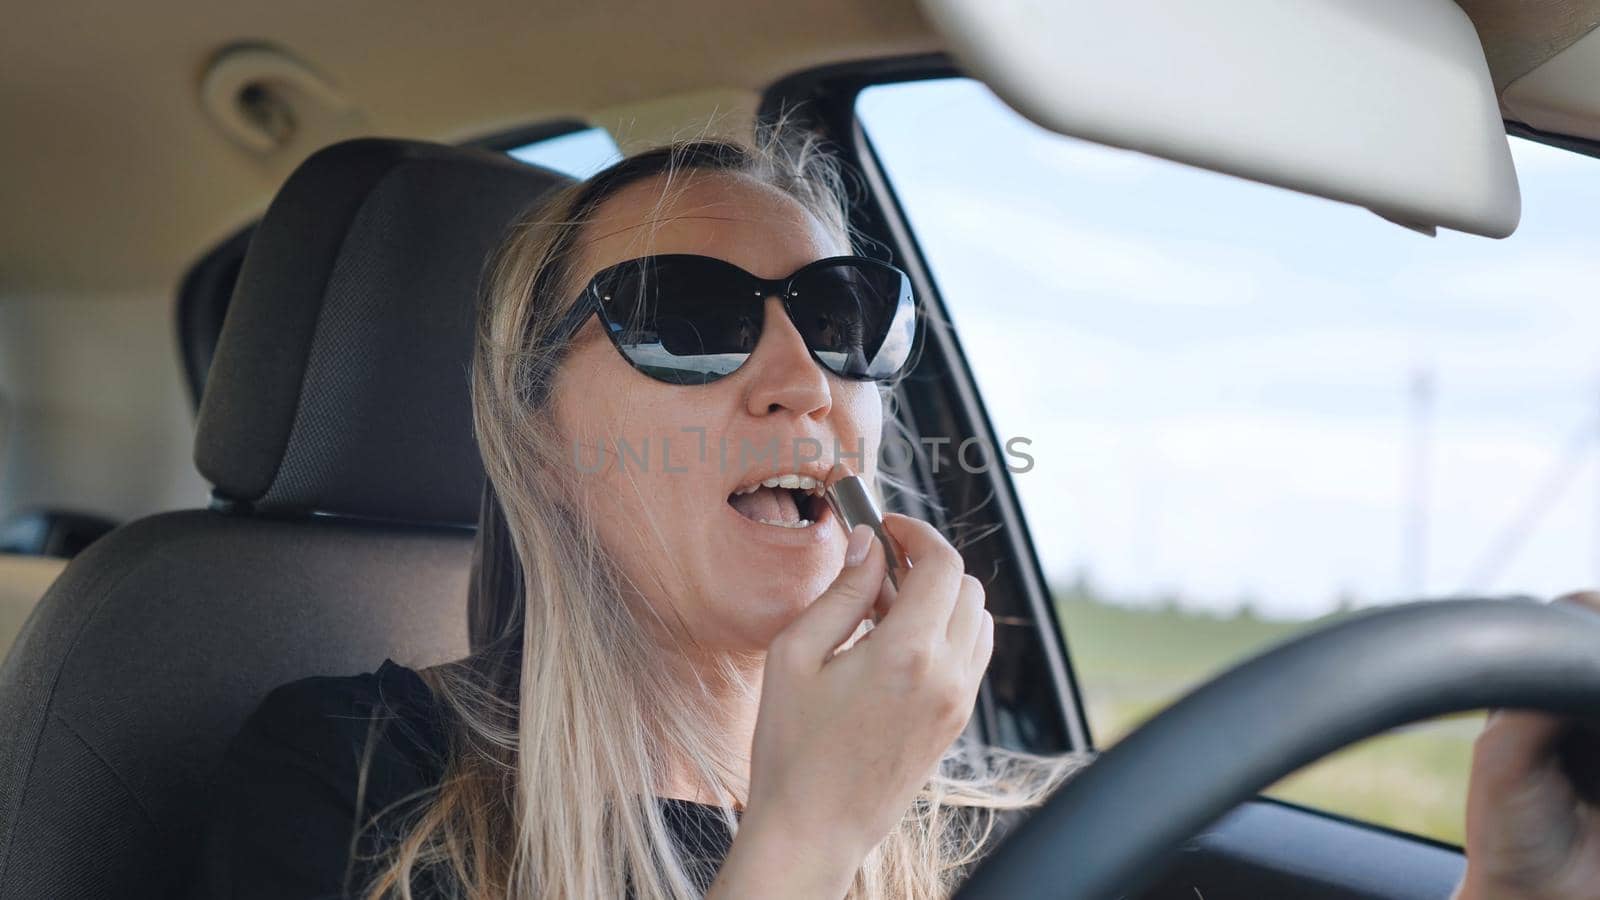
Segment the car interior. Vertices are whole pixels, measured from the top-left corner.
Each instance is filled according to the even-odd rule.
[[[202,787],[242,720],[272,687],[306,675],[370,672],[387,656],[420,668],[466,654],[466,580],[486,482],[472,433],[468,375],[474,307],[485,259],[518,212],[576,175],[513,153],[593,131],[624,151],[695,133],[745,134],[755,118],[793,110],[855,171],[850,218],[865,240],[909,271],[934,320],[919,366],[898,390],[912,433],[995,437],[974,367],[943,311],[939,282],[856,110],[862,91],[880,85],[975,77],[1048,128],[1363,206],[1408,227],[1507,232],[1504,197],[1447,207],[1359,190],[1355,174],[1288,171],[1212,143],[1193,150],[1032,102],[1043,87],[997,61],[981,4],[951,2],[509,3],[478,0],[459,5],[215,7],[175,1],[137,7],[62,5],[21,9],[0,39],[5,205],[0,212],[0,867],[0,898],[166,897],[180,891],[199,837]],[[1266,796],[1242,773],[1136,886],[1141,897],[1445,898],[1464,870],[1459,845]],[[969,728],[987,742],[1047,754],[1095,747],[1064,628],[1014,484],[1003,468],[917,472],[937,507],[891,496],[891,506],[963,534],[968,571],[982,575],[997,625],[993,660]],[[1510,4],[1465,0],[1436,10],[1473,38],[1497,136],[1516,134],[1577,155],[1600,156],[1600,3]],[[1019,862],[983,896],[1086,896]],[[1376,715],[1341,732],[1347,742],[1418,716],[1483,705],[1493,692]],[[1157,808],[1096,806],[1100,832],[1163,812]],[[1303,738],[1320,727],[1307,708],[1266,710]],[[1323,740],[1282,758],[1308,761],[1334,747]],[[1085,34],[1116,15],[1077,10]]]

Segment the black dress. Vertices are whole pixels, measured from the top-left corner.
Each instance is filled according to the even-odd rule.
[[[348,677],[310,677],[275,688],[252,714],[231,744],[211,785],[210,812],[191,884],[191,900],[272,898],[278,900],[357,897],[374,870],[360,863],[350,868],[359,768],[370,735],[374,743],[362,810],[361,821],[399,802],[362,835],[358,856],[372,856],[398,837],[397,823],[413,806],[405,799],[439,782],[447,739],[432,693],[417,672],[386,659],[376,672]],[[731,839],[716,807],[673,798],[658,798],[688,868],[704,892],[728,851]]]

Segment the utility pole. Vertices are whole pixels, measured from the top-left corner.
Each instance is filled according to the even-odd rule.
[[[1427,562],[1431,469],[1431,437],[1435,398],[1434,374],[1432,367],[1418,365],[1410,373],[1408,396],[1409,426],[1409,455],[1407,481],[1408,505],[1403,534],[1402,591],[1408,601],[1425,597],[1427,585]]]

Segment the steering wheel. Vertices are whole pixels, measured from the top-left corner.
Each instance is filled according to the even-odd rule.
[[[1182,842],[1280,778],[1336,750],[1400,725],[1449,713],[1492,707],[1515,707],[1592,718],[1600,707],[1600,614],[1576,604],[1504,599],[1454,599],[1415,602],[1363,612],[1291,639],[1199,686],[1094,759],[1017,826],[975,869],[956,895],[957,900],[1093,900],[1135,894],[1150,884]]]

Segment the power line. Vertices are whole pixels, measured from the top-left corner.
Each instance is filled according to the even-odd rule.
[[[1498,536],[1481,557],[1461,594],[1470,594],[1487,591],[1515,556],[1549,510],[1564,493],[1576,474],[1582,470],[1591,442],[1600,447],[1600,414],[1593,423],[1586,421],[1569,442],[1566,452],[1560,457],[1512,523]]]

